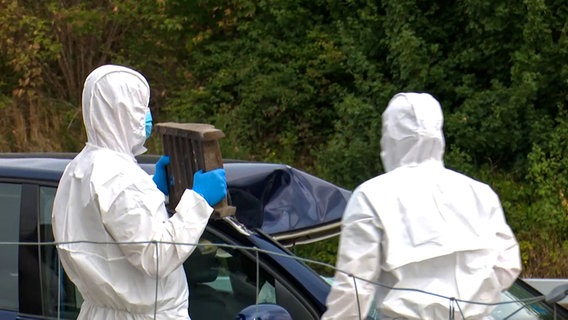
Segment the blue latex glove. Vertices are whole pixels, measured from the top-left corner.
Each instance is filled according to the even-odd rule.
[[[220,202],[227,194],[227,188],[225,170],[221,168],[205,172],[202,170],[195,172],[194,177],[193,186],[193,190],[202,196],[207,202],[211,206],[213,206]]]
[[[168,182],[169,179],[167,178],[166,167],[170,164],[170,160],[169,156],[162,155],[158,161],[155,166],[155,174],[154,172],[153,180],[160,191],[161,191],[167,196],[169,195]]]

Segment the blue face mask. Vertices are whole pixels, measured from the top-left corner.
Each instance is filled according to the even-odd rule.
[[[146,114],[145,123],[145,128],[146,138],[147,140],[150,136],[152,131],[152,116],[150,111],[149,110]]]

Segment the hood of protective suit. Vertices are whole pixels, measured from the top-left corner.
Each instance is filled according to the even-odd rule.
[[[145,119],[149,108],[150,88],[147,81],[140,73],[126,67],[114,65],[104,65],[94,70],[86,79],[83,90],[82,105],[83,117],[89,143],[98,147],[107,148],[111,150],[136,156],[146,151],[144,144],[146,139],[145,128]]]
[[[399,167],[416,165],[429,161],[442,162],[445,144],[443,133],[443,114],[439,102],[428,93],[399,93],[392,98],[382,116],[381,160],[386,173]]]

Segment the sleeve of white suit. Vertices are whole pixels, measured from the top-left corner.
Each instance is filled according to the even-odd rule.
[[[511,229],[507,223],[497,195],[494,195],[496,204],[493,211],[492,218],[492,225],[496,226],[495,235],[495,247],[498,251],[497,261],[494,267],[498,279],[503,291],[509,288],[520,274],[522,267],[521,262],[519,245]]]
[[[163,194],[150,182],[149,184],[140,183],[131,185],[119,193],[112,203],[108,211],[102,213],[102,221],[105,227],[115,241],[119,243],[119,247],[130,263],[150,276],[165,277],[178,268],[189,256],[195,248],[213,210],[202,197],[191,190],[186,190],[176,208],[176,213],[169,219],[166,211]]]
[[[327,310],[321,320],[336,320],[365,319],[373,303],[376,289],[374,284],[360,280],[355,280],[351,275],[374,282],[378,280],[380,272],[380,256],[381,230],[380,223],[374,210],[370,205],[365,194],[356,190],[351,197],[344,213],[342,223],[342,227],[334,282],[326,302]]]

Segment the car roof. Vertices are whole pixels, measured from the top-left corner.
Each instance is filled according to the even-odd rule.
[[[259,229],[286,245],[314,242],[339,234],[341,217],[351,192],[305,172],[284,164],[229,160],[225,160],[223,165],[226,171],[229,193],[231,204],[237,208],[236,219],[249,229]],[[76,153],[0,153],[0,177],[41,181],[57,184],[66,166],[74,157]],[[155,162],[159,159],[160,155],[144,155],[137,158],[139,164],[148,174],[153,174]]]
[[[20,154],[10,154],[2,153],[0,156],[0,176],[10,178],[19,178],[57,182],[60,178],[65,168],[69,161],[69,159],[54,157],[43,157],[38,155],[28,156],[30,157]]]

